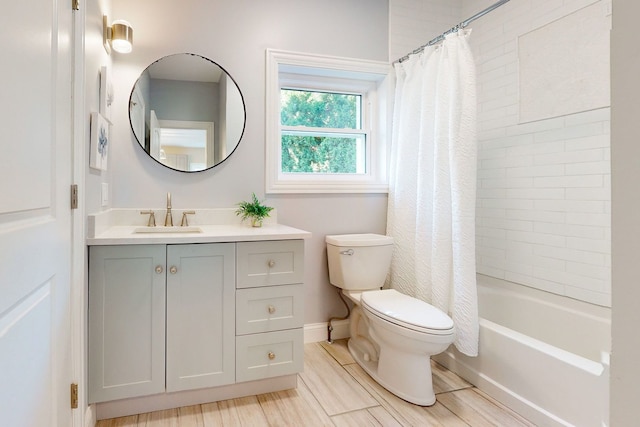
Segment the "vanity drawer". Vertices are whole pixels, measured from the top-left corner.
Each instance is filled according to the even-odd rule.
[[[236,382],[249,381],[298,373],[303,370],[303,328],[296,329],[240,336],[236,337]]]
[[[304,240],[283,240],[281,241],[241,242],[237,243],[237,288],[247,288],[265,286],[302,283],[304,274]]]
[[[264,287],[241,289],[236,291],[236,334],[241,335],[281,330],[286,329],[298,328],[303,326],[304,289],[302,284]]]

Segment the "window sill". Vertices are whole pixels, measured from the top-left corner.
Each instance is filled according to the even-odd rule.
[[[280,182],[271,184],[267,183],[266,194],[293,194],[297,193],[302,194],[333,194],[364,193],[369,193],[373,194],[377,193],[388,194],[388,184],[356,184],[352,183],[344,184],[329,184],[325,182],[317,184],[309,183],[284,183]]]

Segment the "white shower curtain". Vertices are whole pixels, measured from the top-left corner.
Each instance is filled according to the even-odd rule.
[[[477,152],[476,135],[476,106],[475,67],[467,40],[470,31],[459,31],[447,36],[440,46],[427,47],[422,54],[412,56],[404,62],[395,65],[397,79],[392,144],[387,234],[394,237],[394,253],[390,277],[391,287],[428,302],[450,315],[454,321],[456,332],[455,347],[464,354],[475,356],[478,351],[478,319],[475,258],[475,216]]]

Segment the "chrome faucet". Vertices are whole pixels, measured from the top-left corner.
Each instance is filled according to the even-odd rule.
[[[165,220],[165,226],[173,226],[173,222],[171,208],[172,210],[171,201],[171,194],[169,191],[167,194],[167,210]]]

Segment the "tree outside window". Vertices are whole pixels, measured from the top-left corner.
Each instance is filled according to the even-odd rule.
[[[361,105],[362,99],[361,95],[289,89],[281,89],[281,114],[282,172],[290,173],[356,174],[365,172],[365,162],[364,158],[366,142],[366,137],[361,128]]]

